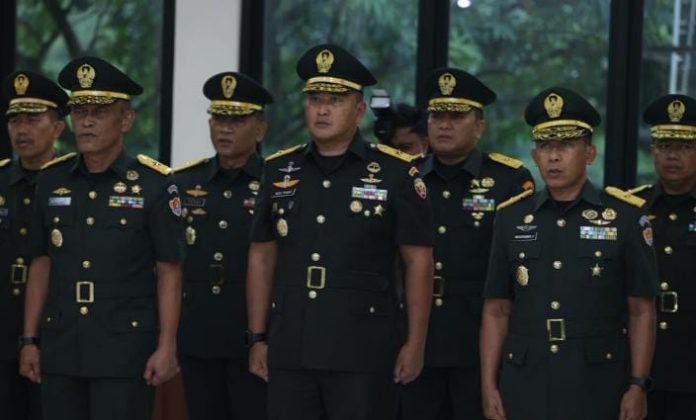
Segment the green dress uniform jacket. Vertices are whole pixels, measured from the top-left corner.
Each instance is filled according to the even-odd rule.
[[[350,372],[391,372],[403,338],[399,324],[402,320],[394,287],[394,263],[399,245],[432,246],[432,217],[425,186],[411,162],[412,157],[382,145],[369,145],[357,133],[344,156],[329,160],[336,164],[332,169],[321,165],[328,160],[318,156],[314,144],[292,148],[268,158],[252,231],[252,242],[277,241],[278,249],[270,320],[268,361],[271,369],[308,369]]]
[[[40,325],[42,373],[80,377],[138,377],[142,375],[147,360],[157,346],[158,328],[155,262],[180,262],[184,256],[184,244],[178,191],[168,167],[141,155],[136,159],[122,152],[105,172],[94,175],[88,172],[80,156],[67,155],[46,165],[37,178],[36,204],[32,226],[32,255],[50,257],[50,285]]]
[[[584,184],[580,197],[572,203],[556,203],[550,197],[547,190],[520,200],[526,193],[511,200],[514,204],[501,208],[496,218],[489,269],[484,292],[484,298],[513,300],[508,333],[503,349],[499,385],[504,407],[509,419],[616,420],[621,399],[628,386],[630,359],[625,326],[628,317],[626,297],[654,297],[657,291],[656,265],[650,223],[639,207],[642,200],[609,187],[606,193],[598,191],[589,181]]]
[[[497,154],[490,155],[474,149],[459,171],[450,174],[431,154],[421,163],[420,170],[429,192],[435,219],[435,239],[434,256],[435,266],[434,297],[427,339],[425,365],[429,367],[446,367],[479,366],[478,338],[481,318],[482,302],[481,294],[486,275],[496,205],[522,192],[524,187],[534,188],[531,174],[519,161]]]

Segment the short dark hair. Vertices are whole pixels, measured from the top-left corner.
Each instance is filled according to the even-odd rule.
[[[393,129],[394,131],[401,128],[410,128],[410,131],[418,134],[422,136],[427,136],[427,115],[422,109],[405,103],[398,103],[396,107],[393,118]]]

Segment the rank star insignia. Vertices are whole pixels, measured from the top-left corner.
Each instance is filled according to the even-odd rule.
[[[136,185],[131,186],[131,192],[134,194],[140,194],[142,190],[142,187],[136,184]]]
[[[592,267],[590,269],[593,277],[600,277],[603,270],[603,267],[599,266],[599,264],[597,263]]]
[[[135,180],[139,179],[139,174],[137,171],[133,170],[128,170],[126,174],[126,178],[131,181],[135,181]]]
[[[616,219],[617,214],[615,210],[611,208],[606,208],[602,213],[602,217],[606,220],[607,220],[611,221]]]
[[[485,188],[492,188],[495,184],[495,180],[492,178],[488,177],[481,179],[481,186],[483,186]]]
[[[385,210],[385,208],[379,204],[378,205],[374,207],[374,214],[378,216],[382,216]]]
[[[248,185],[249,190],[256,193],[257,192],[260,190],[260,185],[259,181],[251,181]]]

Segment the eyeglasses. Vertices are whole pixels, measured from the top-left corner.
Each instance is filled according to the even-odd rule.
[[[696,150],[696,141],[661,141],[652,143],[651,147],[656,151],[662,153],[675,152],[679,152],[683,151],[687,152]]]

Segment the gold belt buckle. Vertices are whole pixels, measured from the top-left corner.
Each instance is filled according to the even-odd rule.
[[[306,287],[310,289],[324,289],[326,281],[326,268],[319,266],[308,266],[307,269]],[[319,283],[318,285],[313,282],[315,272],[319,274]]]
[[[444,296],[445,288],[445,280],[443,277],[439,276],[434,276],[433,279],[433,296],[437,298],[441,298]]]
[[[90,281],[80,281],[76,283],[76,302],[81,303],[94,303],[94,283]],[[83,286],[87,286],[89,292],[88,297],[84,298],[82,292]]]
[[[660,311],[668,313],[676,313],[678,310],[678,293],[674,291],[660,292]],[[669,303],[669,299],[665,299],[668,297],[672,298]],[[671,303],[671,306],[667,304]]]
[[[546,328],[548,332],[549,336],[549,341],[551,342],[562,341],[566,340],[565,319],[546,319]],[[561,335],[556,335],[554,325],[558,325],[558,331]]]
[[[25,284],[27,279],[27,269],[26,265],[22,264],[11,264],[11,270],[10,283],[16,285]]]

